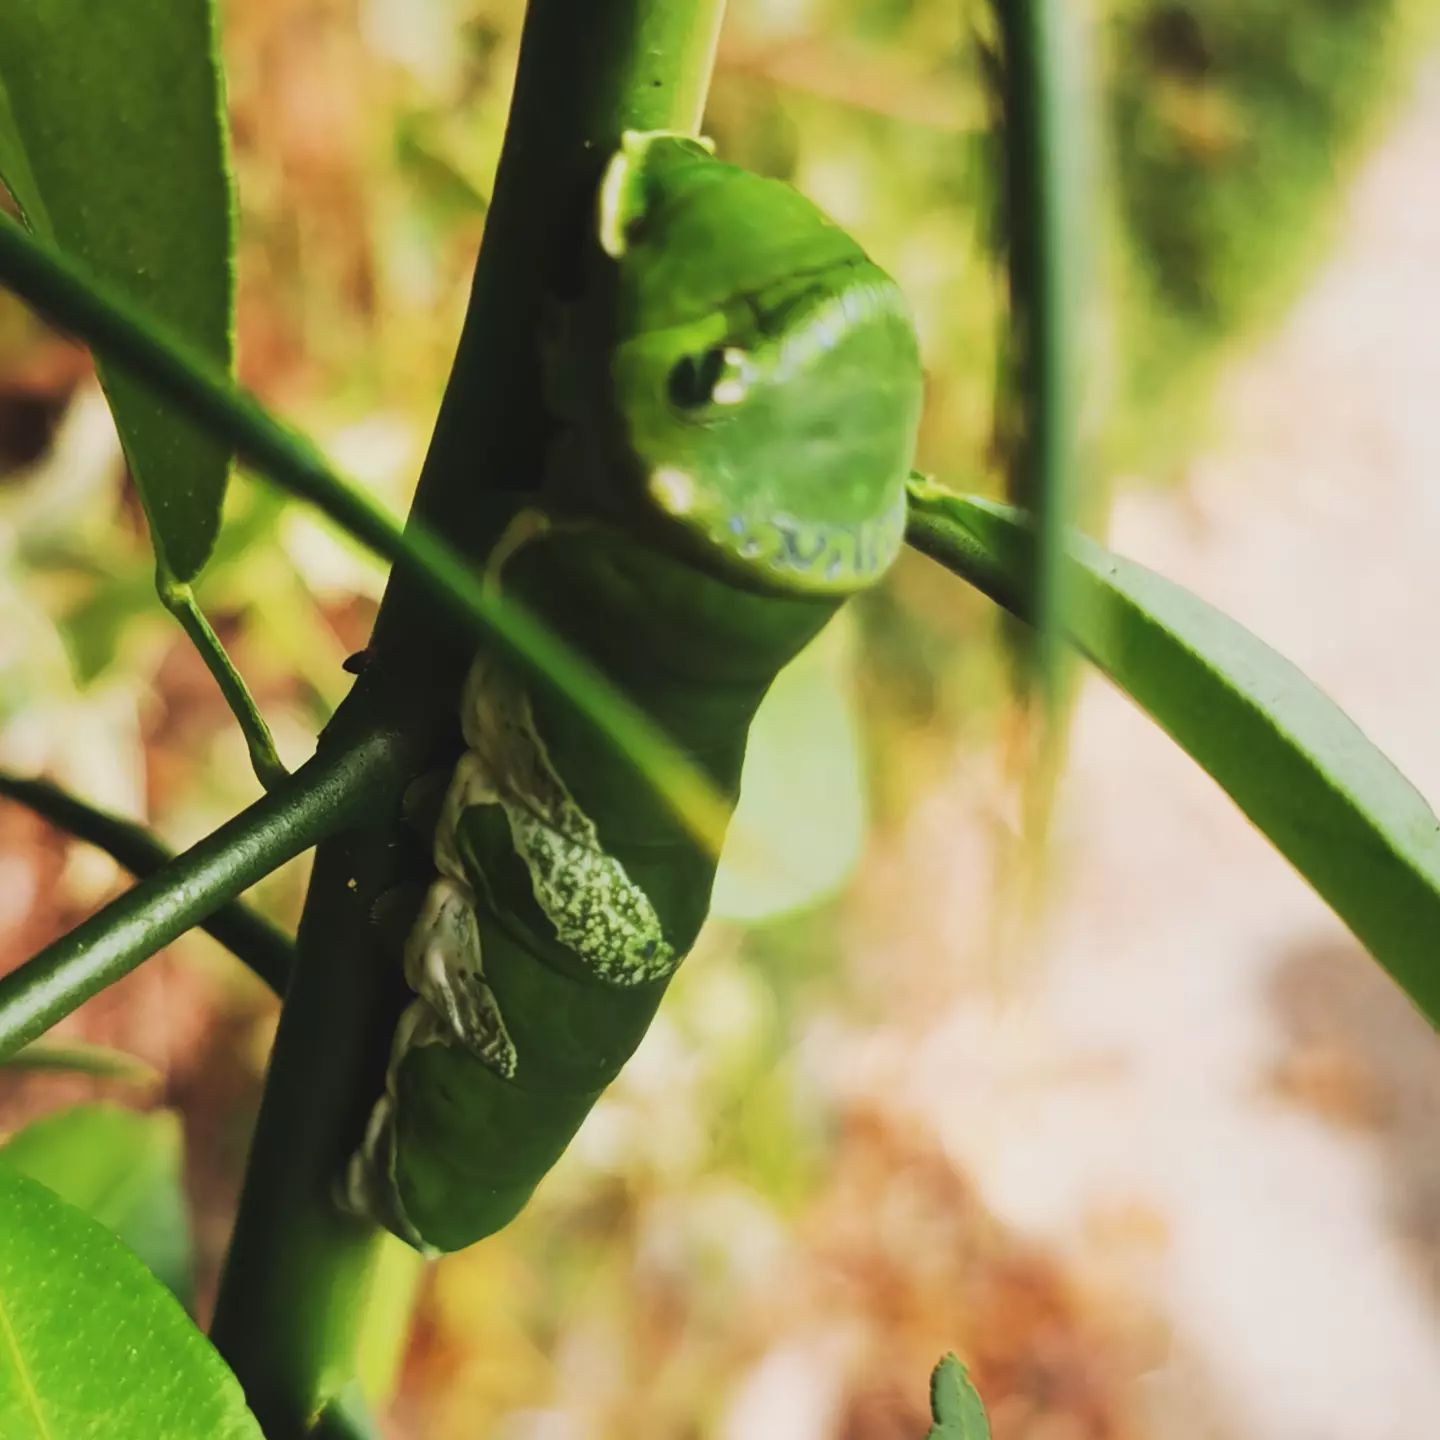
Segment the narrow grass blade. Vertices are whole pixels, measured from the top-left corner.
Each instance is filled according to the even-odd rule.
[[[1010,384],[1000,400],[1002,441],[1006,446],[1009,498],[1035,516],[1036,543],[1026,569],[1034,631],[1027,649],[1027,675],[1045,723],[1058,724],[1063,702],[1065,581],[1064,540],[1077,504],[1082,458],[1080,427],[1085,308],[1093,249],[1091,197],[1094,177],[1090,140],[1093,128],[1086,66],[1087,46],[1076,7],[1068,0],[995,0],[1002,162],[1003,230],[1010,302]]]

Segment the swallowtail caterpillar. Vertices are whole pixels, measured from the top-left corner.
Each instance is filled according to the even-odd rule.
[[[667,133],[629,133],[602,177],[582,292],[548,367],[562,437],[543,492],[544,521],[510,533],[489,561],[489,577],[551,624],[684,745],[733,805],[750,721],[775,675],[851,595],[881,578],[902,544],[905,495],[922,393],[914,326],[898,288],[845,233],[793,189],[717,161],[707,143]],[[674,971],[695,940],[708,908],[716,863],[657,799],[616,768],[589,722],[524,686],[482,652],[463,690],[463,744],[434,835],[435,876],[404,945],[403,972],[414,996],[397,1023],[384,1091],[343,1181],[343,1202],[428,1253],[460,1249],[513,1219],[640,1040]]]

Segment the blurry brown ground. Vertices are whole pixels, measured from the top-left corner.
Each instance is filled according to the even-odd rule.
[[[1399,1374],[1433,1342],[1440,1181],[1432,1151],[1440,1072],[1432,1038],[1221,800],[1113,697],[1089,695],[1081,712],[1053,943],[1025,965],[992,950],[993,839],[1007,830],[995,741],[915,735],[917,754],[945,757],[949,779],[878,835],[844,912],[836,989],[791,1036],[819,1135],[814,1171],[762,1198],[702,1158],[560,1184],[515,1231],[441,1267],[428,1283],[393,1422],[396,1437],[720,1436],[896,1440],[923,1435],[926,1374],[942,1350],[960,1351],[990,1402],[997,1440],[1329,1440],[1424,1435],[1440,1401],[1429,1381]],[[1409,680],[1436,606],[1435,427],[1410,409],[1435,372],[1440,293],[1419,261],[1440,251],[1440,209],[1426,191],[1440,123],[1434,85],[1360,187],[1341,254],[1287,334],[1251,363],[1227,399],[1225,433],[1179,492],[1128,491],[1117,525],[1122,545],[1225,605],[1315,674],[1433,795],[1440,794],[1437,680]],[[466,55],[424,59],[439,99],[427,112],[375,37],[385,7],[253,0],[229,8],[230,87],[245,224],[240,321],[244,379],[330,438],[381,404],[421,441],[457,323],[484,204],[465,190],[488,157],[447,128],[445,105],[513,63],[513,13],[463,30]],[[1188,1242],[1212,1189],[1186,1196],[1153,1181],[1168,1159],[1135,1091],[1154,1084],[1157,1054],[1206,1102],[1169,1119],[1175,1151],[1205,1151],[1214,1136],[1186,1125],[1235,1110],[1316,1127],[1315,1186],[1337,1165],[1371,1180],[1327,1217],[1346,1246],[1315,1245],[1312,1267],[1333,1277],[1337,1307],[1361,1308],[1376,1334],[1321,1330],[1310,1365],[1350,1373],[1349,1389],[1400,1394],[1399,1409],[1336,1404],[1332,1429],[1286,1398],[1311,1379],[1262,1328],[1304,1336],[1313,1301],[1299,1285],[1257,1307],[1187,1311],[1174,1257],[1219,1276],[1265,1263],[1245,1246],[1243,1214]],[[226,1232],[274,1006],[199,940],[108,991],[68,1028],[150,1059],[166,1078],[160,1094],[124,1099],[182,1110],[206,1305]],[[98,904],[107,880],[24,814],[0,808],[0,969],[8,968]],[[228,720],[181,642],[157,647],[141,709],[146,813],[182,817]],[[88,368],[73,349],[38,333],[13,307],[0,308],[0,446],[8,466],[35,461]],[[54,1077],[5,1083],[0,1128],[108,1087]],[[641,1077],[619,1103],[703,1147],[723,1123],[710,1114],[670,1120]],[[334,659],[362,642],[371,600],[319,602]],[[396,235],[419,174],[455,207],[434,233]],[[867,71],[864,104],[900,95],[941,129],[962,123],[922,89]],[[279,669],[259,687],[265,705],[304,713],[314,694]],[[1230,1029],[1262,1036],[1238,1058],[1186,1039]],[[1221,1157],[1243,1172],[1275,1137],[1261,1125]],[[396,172],[394,114],[430,168]],[[1307,1185],[1301,1156],[1272,1216],[1281,1227]],[[241,666],[255,673],[264,642],[233,625]],[[292,919],[301,877],[290,877],[271,902]],[[1403,1260],[1374,1283],[1366,1246]],[[1219,972],[1231,980],[1217,997],[1184,977]],[[738,1105],[771,1104],[770,1091],[740,1088]],[[696,963],[734,964],[733,940]],[[1256,1405],[1257,1377],[1269,1374],[1273,1404]],[[501,84],[482,101],[487,114],[504,110]],[[1393,1301],[1398,1319],[1362,1309]],[[1397,265],[1414,292],[1393,293]]]

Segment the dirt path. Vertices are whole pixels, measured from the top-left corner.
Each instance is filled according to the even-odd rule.
[[[1078,714],[1063,837],[1068,874],[1045,959],[1003,1004],[972,994],[917,1038],[876,1040],[864,1071],[924,1116],[1001,1217],[1055,1244],[1091,1282],[1156,1304],[1171,1329],[1137,1395],[1162,1440],[1223,1434],[1254,1440],[1415,1440],[1440,1430],[1440,1045],[1338,925],[1214,787],[1121,697],[1092,682]],[[1430,68],[1407,115],[1358,180],[1333,257],[1278,335],[1231,377],[1216,440],[1182,492],[1122,493],[1111,530],[1115,547],[1188,585],[1244,622],[1314,677],[1429,795],[1440,802],[1440,413],[1440,67]],[[949,881],[973,889],[957,856]]]

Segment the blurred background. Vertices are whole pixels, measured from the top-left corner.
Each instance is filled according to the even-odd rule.
[[[782,677],[755,733],[741,813],[785,863],[724,866],[711,924],[640,1052],[519,1223],[427,1273],[388,1424],[396,1440],[688,1437],[907,1440],[925,1433],[928,1368],[948,1348],[967,1360],[1002,1440],[1401,1440],[1433,1434],[1440,1401],[1440,1044],[1342,929],[1184,756],[1100,681],[1082,688],[1043,905],[1022,911],[1009,654],[994,609],[916,556]],[[1111,496],[1110,543],[1224,607],[1316,678],[1432,799],[1440,799],[1440,670],[1431,663],[1440,597],[1440,278],[1440,31],[1423,0],[1098,0],[1092,50],[1105,169],[1092,374],[1097,484]],[[507,106],[523,6],[516,0],[230,0],[224,34],[241,215],[239,331],[241,376],[395,509],[407,504],[457,336]],[[726,158],[791,179],[858,236],[912,298],[929,368],[921,465],[961,488],[995,489],[994,403],[1005,318],[988,14],[971,0],[732,0],[707,125]],[[200,663],[154,600],[144,522],[87,358],[0,294],[0,764],[56,780],[184,846],[256,797],[243,747]],[[132,1052],[151,1068],[130,1081],[30,1075],[0,1086],[0,1131],[82,1099],[118,1102],[151,1115],[162,1182],[178,1179],[190,1204],[197,1306],[208,1311],[276,1012],[266,993],[205,937],[192,937],[106,993],[64,1030]],[[240,477],[200,596],[261,700],[288,761],[299,762],[348,684],[340,662],[364,643],[384,574],[357,549]],[[111,863],[0,805],[0,969],[20,962],[122,886]],[[251,897],[291,925],[306,879],[297,863]]]

